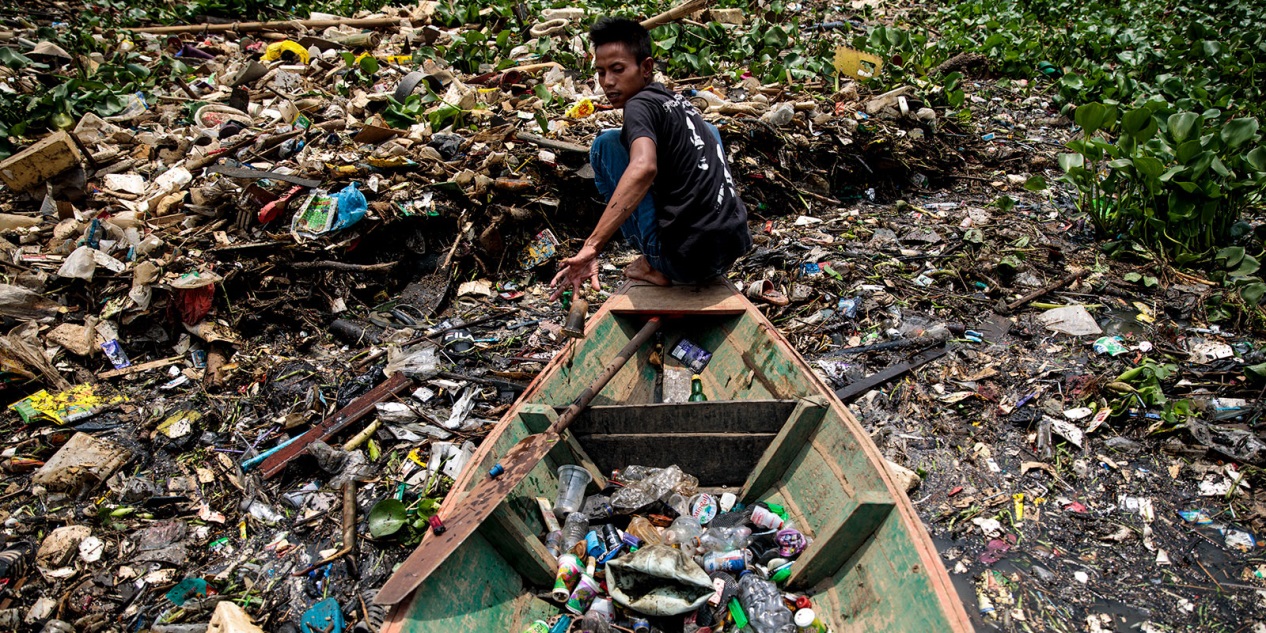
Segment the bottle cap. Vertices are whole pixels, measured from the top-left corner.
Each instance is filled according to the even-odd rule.
[[[816,619],[816,615],[811,608],[803,608],[796,611],[794,615],[794,622],[797,627],[806,628],[812,626]]]

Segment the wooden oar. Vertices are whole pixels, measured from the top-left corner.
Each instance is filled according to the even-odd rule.
[[[461,501],[461,505],[446,517],[444,531],[438,534],[434,531],[426,535],[419,546],[387,581],[374,599],[376,604],[393,605],[404,600],[432,573],[487,519],[509,494],[550,451],[560,439],[560,434],[587,406],[634,354],[660,328],[660,317],[652,317],[624,347],[593,383],[582,391],[563,414],[544,432],[527,437],[511,448],[499,462],[504,471],[499,477],[486,477]]]

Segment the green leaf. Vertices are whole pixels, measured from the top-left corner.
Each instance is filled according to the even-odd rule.
[[[1168,130],[1171,137],[1176,143],[1182,143],[1193,135],[1201,119],[1198,114],[1191,112],[1182,112],[1170,116],[1167,121]]]
[[[1240,294],[1244,301],[1250,305],[1255,306],[1259,304],[1266,293],[1266,283],[1257,282],[1247,285],[1240,289]]]
[[[346,65],[350,67],[355,64],[355,56],[352,52],[344,51],[340,53],[340,54]]]
[[[1266,363],[1261,363],[1259,364],[1245,367],[1246,374],[1259,380],[1266,380]]]
[[[1243,118],[1238,118],[1227,122],[1222,128],[1220,132],[1221,139],[1226,143],[1229,148],[1233,149],[1237,148],[1254,137],[1258,129],[1259,125],[1256,118],[1248,117]]]
[[[551,104],[553,100],[553,95],[544,84],[537,84],[534,89],[535,95],[542,101],[543,105],[547,106]]]
[[[1154,276],[1143,276],[1143,285],[1149,288],[1158,286],[1158,279]]]
[[[1142,280],[1142,274],[1137,272],[1126,273],[1123,277],[1124,281],[1131,283],[1136,283]]]
[[[1126,113],[1122,118],[1122,129],[1126,133],[1137,137],[1138,133],[1146,128],[1151,118],[1151,112],[1146,108],[1139,108]]]
[[[1246,254],[1245,248],[1240,246],[1231,246],[1219,250],[1215,255],[1215,259],[1222,262],[1225,267],[1230,268],[1238,265]]]
[[[1159,160],[1150,156],[1136,156],[1133,160],[1135,168],[1142,174],[1151,179],[1157,179],[1164,170],[1164,164]]]
[[[1027,179],[1023,186],[1027,190],[1033,192],[1039,192],[1048,189],[1048,186],[1043,176],[1039,175],[1034,175]]]
[[[12,69],[21,69],[34,64],[33,60],[7,47],[0,48],[0,62]]]
[[[1059,166],[1066,172],[1070,171],[1071,169],[1084,167],[1084,155],[1077,153],[1060,153],[1057,158]]]
[[[1254,170],[1261,172],[1266,172],[1266,148],[1262,147],[1256,147],[1245,155],[1247,162],[1252,166]]]
[[[1088,103],[1077,108],[1074,118],[1077,125],[1083,128],[1086,137],[1089,137],[1101,128],[1107,118],[1108,112],[1107,107],[1100,103]]]
[[[360,69],[365,75],[370,76],[375,75],[379,70],[379,62],[371,55],[366,55],[360,58],[359,65]]]
[[[368,524],[371,535],[375,538],[390,536],[398,532],[404,525],[407,519],[407,511],[405,505],[399,500],[392,498],[388,498],[380,501],[373,506],[368,517]]]
[[[1227,273],[1232,277],[1246,277],[1255,273],[1260,269],[1260,264],[1252,255],[1245,255],[1239,263],[1239,266],[1234,270]]]

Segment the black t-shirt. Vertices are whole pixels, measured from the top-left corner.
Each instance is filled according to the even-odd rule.
[[[720,144],[699,113],[686,99],[657,82],[651,84],[631,98],[625,105],[621,142],[628,149],[635,139],[646,137],[656,143],[657,173],[652,190],[657,209],[662,255],[678,270],[721,272],[752,247],[745,206],[739,196]]]

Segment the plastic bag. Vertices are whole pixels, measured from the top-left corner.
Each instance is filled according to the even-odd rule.
[[[16,319],[51,320],[59,313],[65,311],[63,307],[53,301],[25,288],[8,284],[0,284],[0,316],[8,316]]]
[[[353,182],[337,193],[330,196],[337,201],[337,217],[330,229],[332,231],[337,231],[354,225],[364,218],[368,211],[367,200],[359,190],[357,184]]]
[[[61,277],[83,279],[91,282],[94,275],[97,263],[94,254],[95,249],[88,246],[80,246],[65,259],[57,274]]]
[[[613,599],[620,605],[651,616],[670,616],[683,614],[701,607],[714,592],[710,576],[682,551],[666,545],[650,545],[629,555],[607,562],[608,588]]]
[[[388,353],[388,362],[383,371],[384,375],[389,377],[398,372],[402,372],[407,376],[423,379],[434,376],[438,371],[438,363],[437,348],[433,345],[424,345],[407,353],[395,347],[390,347]]]
[[[696,478],[684,474],[678,466],[674,465],[663,469],[653,469],[642,478],[629,484],[612,495],[611,504],[618,513],[630,514],[675,492],[688,499],[695,493],[698,483]],[[631,466],[625,470],[637,475],[643,475],[639,467]]]

